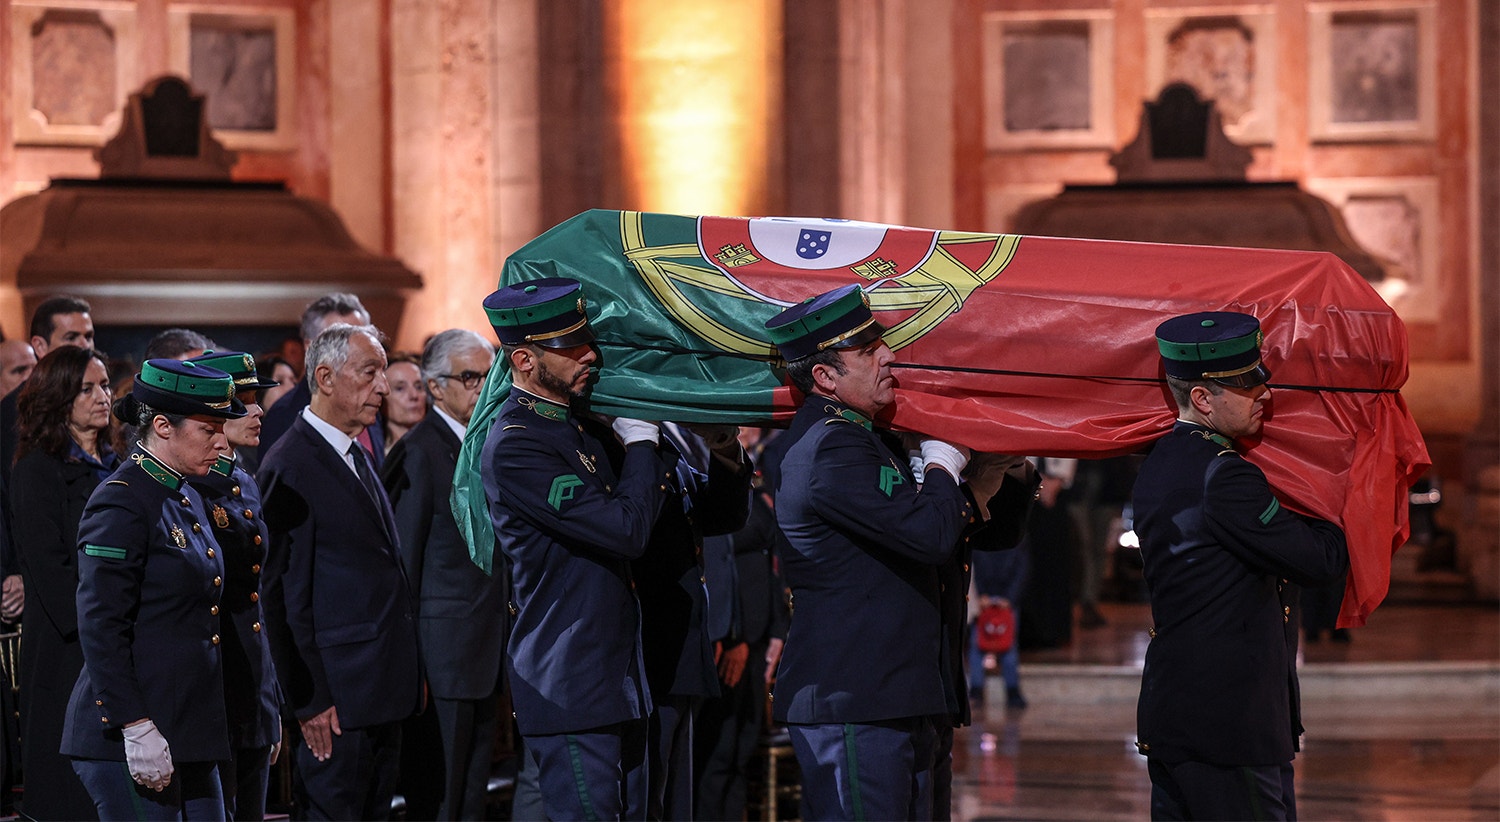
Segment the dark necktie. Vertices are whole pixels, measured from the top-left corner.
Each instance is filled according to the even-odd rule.
[[[379,486],[370,464],[370,458],[361,444],[356,441],[351,443],[349,452],[353,460],[356,472],[361,482],[379,508],[381,497]]]

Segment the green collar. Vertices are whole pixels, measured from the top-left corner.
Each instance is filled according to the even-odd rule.
[[[569,413],[568,407],[533,395],[520,389],[516,389],[516,399],[518,404],[531,410],[539,416],[556,421],[566,421]]]
[[[235,466],[235,456],[220,455],[217,459],[215,464],[210,468],[210,472],[227,477],[231,475]]]
[[[151,477],[164,486],[173,491],[179,491],[184,481],[183,475],[162,463],[139,443],[137,449],[130,457],[138,465]]]
[[[824,410],[842,419],[859,425],[867,430],[873,430],[873,423],[871,419],[862,414],[835,401],[830,400],[824,405]]]

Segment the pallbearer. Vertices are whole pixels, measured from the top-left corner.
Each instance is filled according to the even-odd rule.
[[[567,278],[548,278],[502,288],[485,299],[484,308],[497,335],[514,384],[489,433],[482,452],[482,479],[496,537],[511,575],[514,621],[509,643],[509,679],[517,725],[538,766],[546,816],[551,819],[644,819],[647,790],[647,719],[652,705],[642,660],[639,608],[629,562],[643,555],[674,474],[675,457],[658,448],[660,432],[656,424],[621,418],[612,423],[626,450],[620,471],[614,471],[599,435],[585,429],[575,406],[589,394],[599,356],[580,284]]]
[[[1236,312],[1210,312],[1178,316],[1159,325],[1155,335],[1179,420],[1157,443],[1141,468],[1133,494],[1135,530],[1139,536],[1154,625],[1145,660],[1138,710],[1138,750],[1147,757],[1152,787],[1152,817],[1159,819],[1296,819],[1292,762],[1302,730],[1296,667],[1296,585],[1318,585],[1340,577],[1348,562],[1344,534],[1335,524],[1293,514],[1278,501],[1261,470],[1240,455],[1241,442],[1258,434],[1271,406],[1270,374],[1260,357],[1261,330],[1256,317]]]
[[[784,558],[785,575],[793,596],[793,614],[774,690],[774,718],[788,726],[803,777],[803,819],[924,819],[932,817],[933,779],[939,724],[949,721],[942,660],[939,566],[951,558],[975,512],[975,501],[959,480],[969,451],[935,439],[921,439],[920,451],[925,477],[920,492],[904,448],[894,447],[874,419],[895,400],[894,356],[859,287],[851,284],[786,309],[765,325],[785,360],[791,381],[806,397],[785,437],[790,438],[776,488],[776,517],[791,549]]]

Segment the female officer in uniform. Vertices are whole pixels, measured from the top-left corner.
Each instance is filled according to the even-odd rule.
[[[220,604],[222,624],[221,641],[225,699],[231,755],[219,772],[228,819],[259,820],[264,818],[269,769],[276,759],[280,740],[279,695],[269,645],[261,626],[260,573],[266,557],[268,534],[261,516],[261,495],[254,479],[245,466],[244,453],[259,444],[263,412],[255,397],[260,390],[277,386],[275,381],[259,379],[253,356],[239,351],[207,352],[189,361],[222,370],[233,379],[237,396],[244,404],[248,414],[223,424],[230,451],[221,455],[206,475],[188,480],[201,495],[212,522],[212,531],[222,551],[225,570]]]
[[[140,437],[128,459],[92,495],[79,524],[77,614],[85,664],[72,692],[62,745],[103,819],[224,819],[224,808],[216,763],[229,757],[221,666],[219,605],[225,567],[203,501],[184,477],[205,475],[228,448],[223,423],[247,414],[227,373],[197,364],[155,358],[144,363],[130,394],[115,403],[115,415],[138,426]]]

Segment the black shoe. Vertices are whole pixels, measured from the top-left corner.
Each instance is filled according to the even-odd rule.
[[[1006,689],[1006,706],[1011,709],[1022,710],[1026,709],[1028,706],[1027,700],[1021,694],[1019,687],[1008,687]]]

